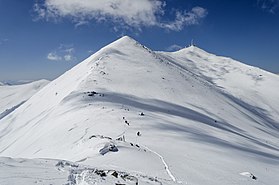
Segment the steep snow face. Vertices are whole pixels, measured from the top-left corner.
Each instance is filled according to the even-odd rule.
[[[26,101],[37,92],[42,88],[50,82],[46,80],[39,80],[41,81],[37,81],[26,84],[20,85],[7,85],[3,84],[2,87],[0,83],[0,119],[1,119],[12,112]]]
[[[269,101],[279,99],[277,93],[259,92],[257,96],[263,98],[264,102],[255,102],[243,100],[232,87],[237,86],[241,91],[240,95],[249,97],[245,93],[250,91],[243,86],[229,80],[224,80],[223,84],[217,80],[218,72],[212,71],[213,65],[200,63],[206,57],[217,63],[221,58],[207,53],[197,48],[189,48],[176,53],[170,53],[154,52],[129,37],[124,37],[105,47],[49,84],[11,114],[0,121],[0,155],[12,157],[65,159],[81,164],[93,166],[97,168],[133,173],[147,177],[154,177],[164,184],[241,184],[275,184],[278,180],[279,146],[278,139],[279,135],[278,116],[275,105]],[[275,91],[278,86],[270,73],[267,79],[259,82],[264,86],[270,83],[274,83]],[[244,70],[243,64],[232,62],[229,67]],[[253,174],[257,180],[241,175],[244,171]],[[216,64],[215,70],[219,72],[221,65]],[[266,94],[270,95],[269,99],[264,99]],[[87,180],[87,184],[95,184]],[[266,110],[267,105],[272,108]],[[269,91],[263,88],[258,90]]]

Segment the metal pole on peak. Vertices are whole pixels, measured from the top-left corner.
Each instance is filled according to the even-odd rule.
[[[194,40],[192,38],[191,42],[191,46],[194,46]]]

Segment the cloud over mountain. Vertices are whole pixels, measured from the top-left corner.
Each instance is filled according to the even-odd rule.
[[[60,45],[57,49],[52,51],[48,53],[47,58],[48,60],[55,61],[72,61],[76,59],[74,55],[75,50],[73,46],[72,48],[72,45],[70,45],[60,44]]]
[[[175,18],[171,21],[162,21],[163,17],[166,13],[166,9],[167,3],[159,0],[142,0],[138,1],[130,0],[96,0],[92,1],[86,0],[44,0],[42,1],[37,1],[34,5],[34,10],[37,15],[37,19],[45,19],[49,21],[57,21],[66,18],[70,19],[77,26],[89,23],[90,21],[103,22],[111,22],[123,27],[140,29],[143,27],[158,27],[170,30],[179,31],[183,29],[186,26],[198,24],[207,14],[207,10],[201,7],[195,7],[188,11],[175,11]]]

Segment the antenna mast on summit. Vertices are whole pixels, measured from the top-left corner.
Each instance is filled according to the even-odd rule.
[[[194,46],[194,40],[192,38],[191,42],[191,46]]]

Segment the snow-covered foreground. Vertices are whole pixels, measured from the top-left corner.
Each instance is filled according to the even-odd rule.
[[[0,121],[0,156],[31,159],[25,166],[41,165],[35,158],[57,159],[71,161],[67,172],[61,174],[61,178],[67,177],[66,184],[135,184],[138,179],[139,184],[149,183],[160,184],[278,184],[279,167],[279,112],[279,77],[254,67],[248,66],[228,58],[215,56],[193,46],[174,53],[154,52],[128,37],[123,37],[102,49],[72,69],[53,81],[13,112]],[[6,165],[1,166],[0,175],[12,163],[20,163],[17,160],[2,158]],[[48,169],[50,174],[57,169],[54,159],[48,165],[39,167]],[[114,172],[131,177],[127,179],[110,175]],[[106,177],[97,176],[95,171],[106,171]],[[69,171],[74,171],[74,178]]]
[[[12,112],[21,105],[42,88],[50,82],[46,80],[40,80],[38,81],[32,82],[20,85],[4,85],[6,84],[0,82],[0,120]]]
[[[138,184],[147,185],[167,184],[168,185],[172,184],[172,182],[167,180],[151,177],[133,172],[134,173],[129,173],[120,171],[105,169],[100,169],[94,168],[87,166],[81,165],[67,161],[62,160],[44,159],[24,159],[20,158],[16,159],[4,157],[0,157],[0,166],[1,170],[0,177],[0,185],[23,184],[29,185],[36,184],[69,185],[79,184],[86,185],[103,184],[101,185],[123,184],[127,184],[134,185]]]

